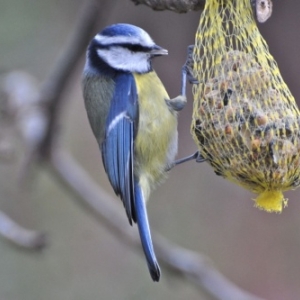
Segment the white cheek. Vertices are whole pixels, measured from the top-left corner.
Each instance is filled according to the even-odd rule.
[[[106,49],[98,49],[97,52],[100,58],[104,60],[110,66],[115,69],[132,72],[144,73],[150,70],[150,66],[149,57],[147,53],[140,52],[134,53],[124,48],[115,47],[108,50]]]

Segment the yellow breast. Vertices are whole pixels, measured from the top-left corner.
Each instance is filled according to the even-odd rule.
[[[162,83],[154,71],[144,74],[134,74],[137,87],[139,106],[139,123],[138,134],[135,143],[136,160],[135,167],[135,173],[143,180],[147,182],[152,186],[165,178],[165,170],[167,165],[173,161],[177,151],[177,116],[176,112],[170,110],[165,101],[169,97]]]

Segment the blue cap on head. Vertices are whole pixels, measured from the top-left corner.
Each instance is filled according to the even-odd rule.
[[[95,36],[94,41],[98,44],[102,46],[116,44],[133,44],[140,45],[143,47],[151,48],[155,46],[154,42],[147,32],[141,28],[130,24],[119,23],[115,24],[109,26],[105,28]]]
[[[106,36],[112,37],[113,36],[132,36],[139,35],[143,30],[140,28],[136,26],[129,24],[121,23],[117,23],[119,24],[114,24],[107,27],[102,30],[101,35]]]

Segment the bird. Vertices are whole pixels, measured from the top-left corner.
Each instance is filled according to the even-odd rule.
[[[153,58],[167,55],[168,51],[155,43],[148,33],[141,28],[131,24],[117,23],[106,27],[94,36],[87,48],[82,84],[84,102],[89,122],[102,154],[103,165],[115,194],[121,198],[130,224],[137,223],[141,243],[153,282],[159,281],[161,271],[157,260],[152,241],[146,205],[151,193],[167,176],[169,171],[176,163],[174,159],[177,153],[178,138],[177,125],[177,113],[186,105],[186,96],[183,95],[170,99],[163,84],[153,68],[152,63]]]

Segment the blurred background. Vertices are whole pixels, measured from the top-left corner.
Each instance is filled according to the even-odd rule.
[[[45,231],[49,238],[49,245],[42,252],[31,252],[17,247],[0,237],[0,299],[7,300],[78,300],[107,299],[111,300],[190,299],[210,299],[207,295],[188,283],[175,278],[162,268],[162,281],[157,284],[152,283],[142,254],[134,251],[120,241],[85,210],[74,202],[71,195],[60,185],[46,169],[36,169],[36,177],[27,192],[19,189],[18,178],[24,152],[20,140],[9,130],[4,137],[13,144],[14,153],[9,161],[0,161],[0,209],[27,228]],[[217,176],[208,165],[190,162],[173,169],[168,180],[153,193],[148,208],[151,227],[178,245],[208,255],[219,270],[228,278],[242,288],[266,299],[279,300],[300,299],[300,190],[285,193],[290,202],[282,214],[268,214],[253,207],[253,194]],[[74,26],[82,1],[76,0],[0,0],[0,71],[25,70],[41,80],[45,79]],[[115,1],[115,6],[99,22],[99,30],[106,25],[119,22],[131,23],[146,29],[158,44],[169,50],[169,56],[155,60],[154,67],[164,83],[171,97],[179,95],[181,67],[185,60],[187,46],[194,43],[194,35],[199,21],[200,11],[181,15],[170,12],[155,12],[144,6],[136,6],[129,0]],[[104,172],[99,151],[89,126],[83,104],[80,81],[84,60],[83,55],[64,95],[67,99],[62,107],[61,134],[60,142],[107,192],[113,193]],[[300,75],[300,2],[292,0],[274,0],[273,17],[259,27],[280,67],[283,76],[296,99],[300,99],[299,79]],[[197,149],[189,133],[192,108],[192,97],[189,89],[189,103],[179,116],[179,158],[192,153]]]

